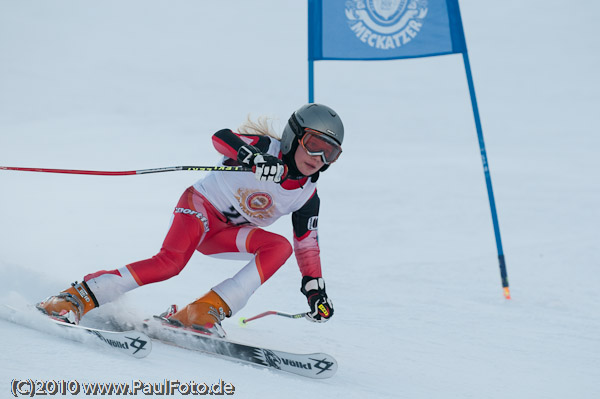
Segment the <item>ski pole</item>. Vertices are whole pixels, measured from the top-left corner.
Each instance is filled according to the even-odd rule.
[[[271,315],[275,315],[285,317],[287,318],[298,319],[305,317],[307,313],[304,313],[292,314],[276,311],[266,311],[255,316],[248,318],[241,317],[239,321],[240,325],[246,325],[248,322]]]
[[[15,167],[0,166],[0,170],[24,171],[31,172],[57,173],[70,174],[95,175],[112,176],[135,175],[154,173],[177,171],[221,171],[244,172],[251,172],[252,169],[240,166],[183,166],[167,167],[126,171],[102,171],[82,170],[60,169],[37,168]]]

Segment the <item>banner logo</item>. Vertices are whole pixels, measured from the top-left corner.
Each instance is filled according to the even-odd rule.
[[[417,36],[421,29],[428,11],[428,0],[348,0],[346,4],[345,14],[350,28],[358,40],[374,48],[382,50],[390,50],[399,48],[407,44]]]

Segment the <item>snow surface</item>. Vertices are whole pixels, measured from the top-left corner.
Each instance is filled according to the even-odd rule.
[[[333,379],[317,381],[245,366],[156,343],[149,357],[139,360],[92,349],[0,319],[0,396],[8,398],[11,379],[77,380],[81,382],[158,382],[169,379],[212,383],[222,379],[235,385],[237,398],[600,398],[600,266],[599,212],[600,38],[597,21],[600,5],[594,1],[514,0],[500,2],[460,1],[489,158],[513,300],[502,296],[490,211],[462,61],[459,55],[401,61],[371,62],[320,62],[316,64],[316,99],[338,110],[347,128],[343,156],[320,180],[320,238],[325,276],[336,314],[328,324],[269,317],[241,329],[234,319],[223,324],[232,338],[284,350],[330,352],[340,363]],[[240,126],[248,114],[273,116],[281,129],[292,111],[307,101],[306,1],[265,0],[224,2],[136,0],[73,1],[0,0],[0,166],[127,170],[179,165],[212,164],[219,158],[209,138],[219,128]],[[116,268],[157,253],[178,197],[201,173],[185,172],[123,177],[99,177],[1,171],[0,176],[0,298],[3,303],[34,303],[97,270]],[[90,313],[87,323],[94,325],[112,313],[134,321],[177,303],[183,306],[244,265],[197,255],[177,278],[128,293],[121,300]],[[239,316],[250,316],[268,309],[292,312],[306,311],[296,264],[292,258],[251,300]],[[285,217],[269,229],[291,238],[290,220]]]

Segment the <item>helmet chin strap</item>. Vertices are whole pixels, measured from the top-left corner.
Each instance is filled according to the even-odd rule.
[[[287,153],[282,156],[283,161],[287,165],[288,169],[288,178],[297,179],[305,176],[300,173],[297,167],[294,156],[298,146],[297,140],[292,146],[291,150]]]
[[[310,176],[311,180],[311,182],[315,183],[318,179],[321,171],[317,171],[317,172]]]

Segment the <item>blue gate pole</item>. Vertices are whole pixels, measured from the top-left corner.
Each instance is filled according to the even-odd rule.
[[[483,135],[474,86],[468,54],[466,50],[462,52],[468,84],[472,106],[478,138],[486,184],[496,242],[502,286],[504,295],[506,299],[511,299],[504,255],[502,244],[498,219],[494,197],[490,172],[487,157]]]
[[[314,62],[311,58],[308,61],[308,103],[313,103],[314,101]]]
[[[319,54],[321,54],[320,44],[320,39],[316,40],[321,36],[320,30],[321,18],[319,13],[322,9],[322,5],[320,1],[316,0],[307,0],[307,9],[308,13],[307,18],[307,31],[308,35],[307,39],[308,59],[308,103],[314,103],[314,62],[315,58],[319,59]]]

